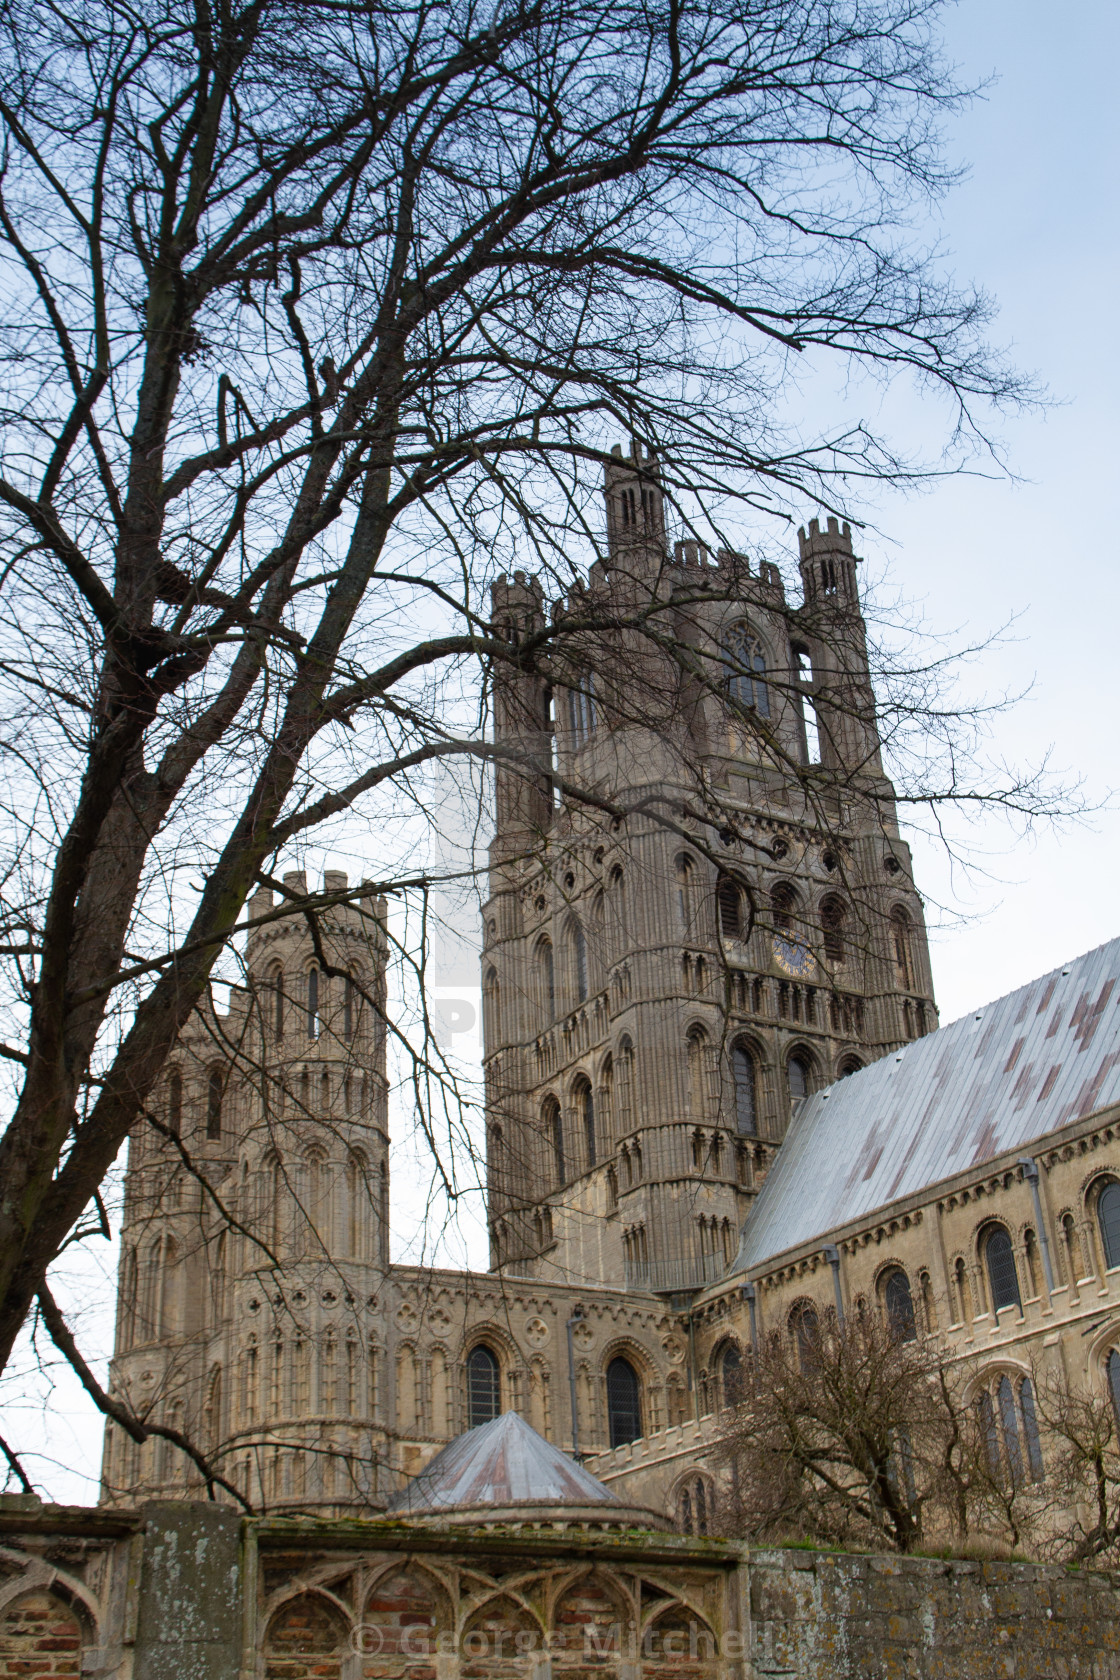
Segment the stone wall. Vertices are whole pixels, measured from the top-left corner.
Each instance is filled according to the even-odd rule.
[[[869,1556],[774,1550],[751,1553],[749,1568],[753,1680],[963,1680],[1117,1680],[1120,1675],[1120,1577],[1036,1564]]]
[[[131,1512],[59,1508],[0,1496],[0,1680],[348,1680],[943,1680],[1120,1680],[1120,1577],[1039,1565],[908,1559],[778,1550],[748,1552],[734,1543],[635,1530],[599,1532],[561,1521],[473,1530],[389,1521],[260,1521],[217,1505],[159,1502]]]

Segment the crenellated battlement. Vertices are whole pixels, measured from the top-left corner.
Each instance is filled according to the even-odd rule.
[[[511,579],[508,574],[501,573],[491,585],[491,601],[494,618],[499,621],[507,621],[517,618],[524,624],[539,621],[543,615],[544,607],[543,589],[539,577],[516,569]]]
[[[846,521],[841,525],[836,517],[829,515],[825,531],[821,530],[819,519],[815,518],[809,521],[808,531],[803,527],[799,528],[798,534],[800,557],[803,562],[817,555],[839,553],[858,559],[853,552],[850,524]]]

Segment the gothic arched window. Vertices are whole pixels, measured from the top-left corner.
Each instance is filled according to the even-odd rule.
[[[182,1076],[179,1068],[173,1068],[168,1075],[167,1100],[167,1124],[170,1131],[176,1136],[180,1136],[182,1120]]]
[[[491,965],[486,971],[482,991],[485,1028],[490,1042],[496,1042],[500,1037],[500,1013],[499,1009],[500,995],[498,975],[496,969]]]
[[[553,948],[550,940],[546,938],[541,941],[537,950],[537,959],[541,1007],[547,1019],[551,1021],[555,1014],[555,970]]]
[[[796,1053],[789,1058],[787,1065],[787,1083],[791,1106],[804,1099],[809,1094],[811,1074],[808,1061],[804,1056]]]
[[[678,1524],[685,1534],[706,1536],[709,1531],[709,1517],[710,1497],[708,1489],[703,1477],[690,1477],[679,1490],[677,1502]]]
[[[675,866],[678,916],[681,927],[687,930],[691,925],[694,870],[692,859],[685,853],[677,857]]]
[[[640,1438],[642,1434],[641,1399],[640,1381],[633,1367],[625,1357],[617,1356],[607,1365],[606,1380],[608,1422],[610,1446],[614,1448]]]
[[[309,1038],[317,1038],[320,1030],[320,974],[316,966],[307,970],[306,983],[306,1031]]]
[[[823,946],[825,958],[830,964],[837,965],[843,964],[846,958],[844,931],[847,911],[843,901],[835,897],[829,897],[821,904],[821,923],[823,935]]]
[[[912,990],[914,986],[910,919],[903,906],[896,906],[890,914],[892,951],[897,985],[904,990]]]
[[[793,930],[794,917],[797,906],[797,896],[795,891],[788,883],[780,882],[770,891],[773,924],[776,932],[782,935],[789,935]]]
[[[587,1168],[594,1167],[597,1157],[596,1121],[594,1095],[589,1081],[583,1080],[575,1087],[575,1101],[582,1122]]]
[[[816,1310],[811,1304],[806,1303],[795,1308],[790,1320],[790,1326],[796,1346],[800,1365],[803,1372],[810,1372],[817,1363],[819,1355],[820,1337],[819,1319]]]
[[[1023,1466],[1018,1413],[1010,1380],[1005,1374],[998,1383],[997,1398],[1007,1465],[1013,1483],[1018,1484],[1023,1481]]]
[[[1106,1268],[1111,1269],[1120,1265],[1120,1182],[1111,1179],[1101,1189],[1097,1202],[1097,1217],[1105,1258]]]
[[[633,1064],[634,1058],[633,1047],[629,1037],[625,1036],[620,1040],[618,1056],[617,1111],[617,1129],[621,1135],[629,1131],[633,1124]]]
[[[282,1040],[284,1031],[285,984],[283,968],[276,964],[270,971],[268,981],[268,1011],[270,1018],[269,1024],[275,1040]]]
[[[995,1225],[987,1236],[984,1246],[985,1258],[992,1298],[993,1313],[1011,1305],[1021,1311],[1021,1299],[1011,1239],[1005,1227]]]
[[[911,1290],[908,1278],[904,1270],[895,1267],[886,1277],[883,1288],[883,1300],[889,1329],[892,1335],[899,1341],[913,1341],[916,1336],[916,1322]]]
[[[977,1400],[977,1410],[985,1445],[989,1468],[995,1478],[999,1479],[1002,1469],[1000,1446],[1000,1435],[990,1394],[986,1391],[982,1391]]]
[[[597,709],[593,673],[587,671],[578,680],[575,686],[570,689],[568,695],[569,722],[575,746],[582,746],[597,727]]]
[[[467,1361],[468,1415],[468,1427],[473,1428],[493,1420],[500,1414],[500,1368],[498,1358],[486,1344],[478,1344],[472,1349]]]
[[[687,1037],[687,1054],[689,1111],[692,1118],[698,1120],[706,1118],[707,1109],[707,1039],[702,1027],[694,1026],[689,1031]]]
[[[608,1054],[603,1061],[601,1072],[599,1128],[609,1147],[617,1136],[616,1114],[615,1110],[614,1069],[613,1057]]]
[[[1041,1481],[1045,1473],[1032,1383],[1029,1377],[1024,1377],[1020,1385],[1019,1397],[1024,1436],[1027,1448],[1028,1463],[1032,1480]]]
[[[741,1355],[738,1347],[732,1342],[725,1345],[720,1358],[720,1374],[723,1402],[726,1407],[735,1407],[742,1401],[744,1386],[744,1373]]]
[[[581,1002],[588,997],[588,965],[586,939],[581,925],[577,922],[572,925],[570,933],[573,973],[577,1000]]]
[[[221,1137],[224,1081],[223,1069],[218,1064],[210,1068],[208,1074],[206,1135],[209,1140],[216,1140]]]
[[[625,949],[627,932],[625,884],[625,877],[621,868],[616,865],[611,871],[608,879],[610,922],[610,934],[613,956],[621,955]]]
[[[742,925],[741,908],[741,891],[737,882],[727,875],[720,875],[717,885],[717,896],[720,932],[724,938],[739,939],[741,936]]]
[[[1110,1395],[1118,1427],[1120,1429],[1120,1353],[1114,1348],[1109,1352],[1106,1364],[1106,1372]]]
[[[732,628],[724,642],[723,651],[728,693],[731,700],[739,706],[755,710],[760,716],[768,718],[770,714],[769,694],[765,679],[766,659],[762,644],[747,625],[741,624]]]
[[[558,1187],[565,1183],[566,1171],[562,1116],[559,1102],[552,1096],[545,1100],[542,1111],[542,1129],[552,1152],[555,1182]]]
[[[754,1057],[744,1045],[736,1044],[732,1051],[732,1061],[735,1097],[736,1129],[740,1135],[757,1136],[756,1091],[756,1070]]]

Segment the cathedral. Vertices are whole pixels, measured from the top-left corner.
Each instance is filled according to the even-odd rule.
[[[787,602],[778,568],[690,541],[667,547],[657,463],[617,449],[605,477],[606,555],[560,600],[522,572],[495,584],[492,615],[499,634],[540,640],[567,624],[546,673],[530,661],[494,678],[494,834],[481,938],[490,1269],[476,1274],[390,1262],[385,902],[328,871],[322,889],[338,901],[312,925],[289,909],[309,888],[296,871],[248,903],[244,986],[192,1019],[129,1146],[112,1390],[141,1414],[184,1429],[257,1510],[341,1516],[384,1511],[453,1437],[513,1411],[626,1501],[703,1532],[718,1480],[716,1448],[740,1363],[760,1334],[808,1314],[874,1305],[942,1342],[996,1409],[1008,1453],[1043,1473],[1030,1374],[1049,1360],[1120,1395],[1120,940],[948,1027],[938,1027],[920,898],[880,757],[851,530],[832,519],[799,532],[800,600]],[[190,1496],[199,1474],[166,1440],[137,1445],[110,1423],[104,1449],[103,1502]]]

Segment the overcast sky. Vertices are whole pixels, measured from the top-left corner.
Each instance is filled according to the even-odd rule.
[[[1116,563],[1120,510],[1113,492],[1119,360],[1116,329],[1118,110],[1114,83],[1120,50],[1120,6],[1098,0],[1060,9],[1038,0],[965,0],[947,18],[949,45],[967,80],[998,76],[985,99],[951,124],[952,149],[971,174],[942,209],[941,230],[958,277],[975,279],[1000,301],[997,333],[1050,388],[1059,406],[1005,427],[1007,458],[1022,482],[957,480],[919,498],[887,500],[873,511],[883,535],[862,544],[874,571],[886,569],[908,597],[922,601],[929,623],[976,636],[1019,614],[1014,643],[988,656],[981,676],[989,688],[1034,686],[1033,696],[998,725],[995,745],[1011,760],[1035,758],[1052,743],[1058,766],[1083,776],[1097,798],[1120,785],[1120,750],[1112,685],[1119,588]],[[933,900],[953,902],[973,915],[933,937],[934,972],[943,1022],[1120,933],[1119,808],[1063,833],[1009,850],[1006,832],[993,827],[979,837],[991,849],[989,881],[947,881],[942,857],[920,847],[916,872]],[[66,1382],[48,1416],[26,1404],[0,1409],[5,1435],[33,1449],[32,1472],[58,1499],[95,1499],[101,1423]],[[89,1340],[107,1339],[110,1290],[105,1272],[99,1319],[86,1321]],[[920,436],[924,416],[915,403],[905,413],[906,429]]]
[[[971,172],[942,208],[942,229],[958,276],[974,278],[999,300],[996,336],[1012,341],[1019,362],[1036,370],[1060,406],[1004,427],[1008,459],[1023,483],[956,480],[924,496],[883,504],[877,519],[898,547],[875,546],[909,595],[923,598],[932,623],[983,632],[1017,612],[1016,643],[986,657],[985,676],[992,687],[1034,685],[1032,697],[999,723],[997,741],[1011,759],[1031,758],[1052,742],[1057,764],[1084,775],[1097,796],[1120,786],[1120,733],[1112,687],[1118,607],[1117,395],[1120,378],[1117,325],[1119,109],[1115,86],[1120,8],[1100,0],[1059,8],[1038,0],[965,0],[947,15],[949,47],[968,78],[999,77],[984,99],[952,123],[953,148]],[[1120,813],[1114,810],[1080,827],[1007,851],[1007,835],[990,830],[992,881],[977,884],[970,901],[979,918],[933,939],[934,973],[943,1022],[1120,933]],[[918,857],[918,881],[940,896],[948,890],[939,858]]]

